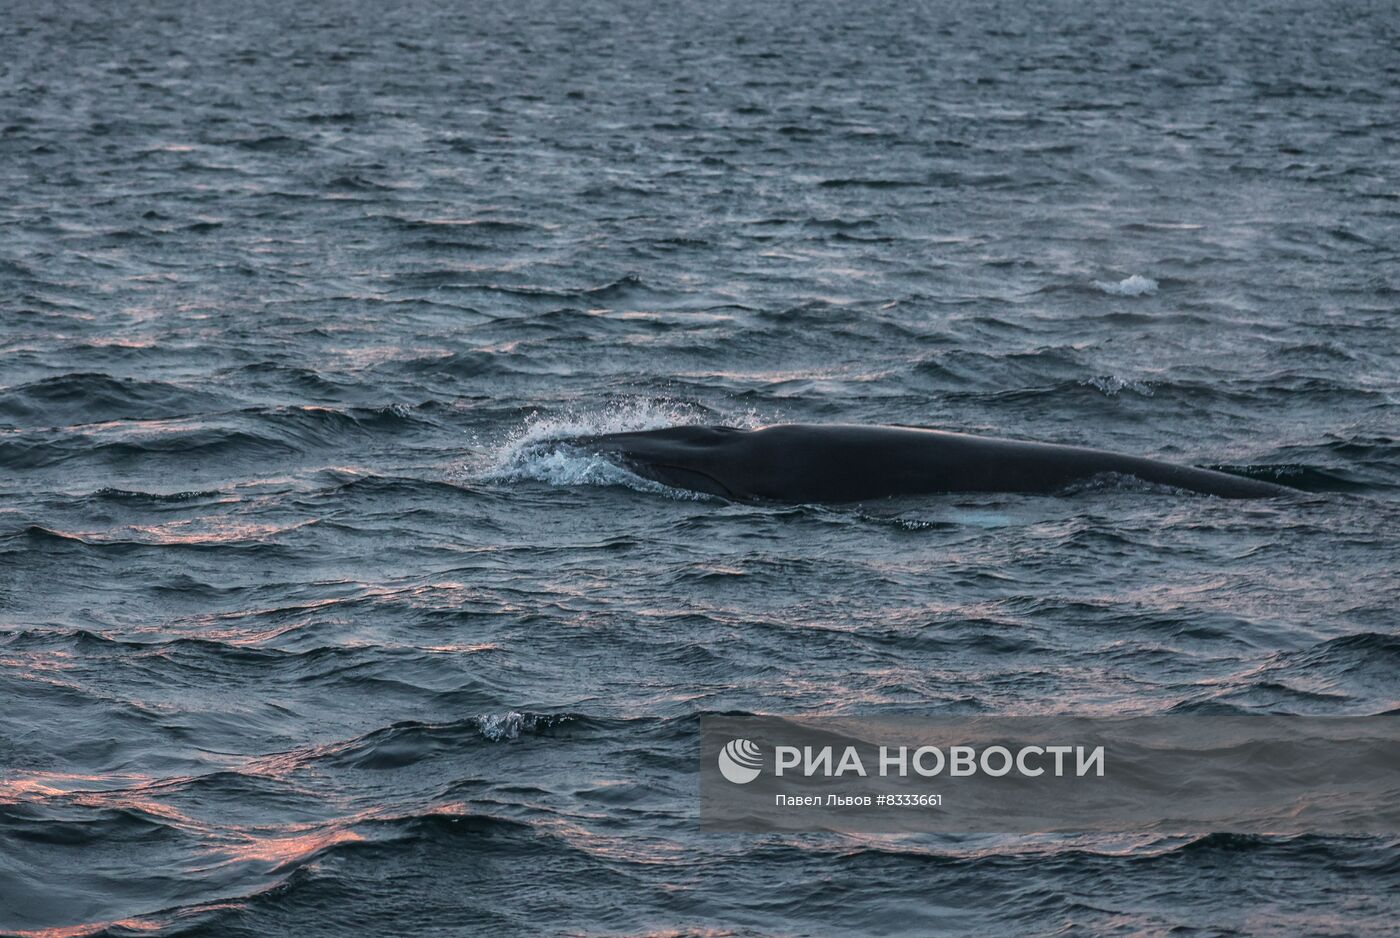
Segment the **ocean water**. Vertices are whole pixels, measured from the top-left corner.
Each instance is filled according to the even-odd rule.
[[[1391,836],[884,836],[699,834],[695,736],[701,714],[1378,713],[1396,709],[1400,684],[1400,12],[1386,3],[959,3],[279,3],[193,1],[134,4],[5,3],[0,25],[0,933],[27,935],[422,935],[1375,934],[1396,928],[1400,843]],[[554,443],[580,433],[705,421],[750,426],[783,421],[899,423],[1083,444],[1280,479],[1301,489],[1291,498],[1238,503],[1112,482],[1047,496],[944,497],[835,507],[732,504],[670,492]]]

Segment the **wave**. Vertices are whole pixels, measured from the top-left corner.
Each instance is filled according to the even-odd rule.
[[[1382,633],[1361,632],[1324,641],[1302,650],[1277,652],[1259,665],[1205,686],[1209,693],[1174,704],[1170,712],[1201,714],[1242,714],[1263,712],[1314,714],[1375,714],[1393,706],[1395,698],[1393,677],[1400,660],[1400,638]]]
[[[0,390],[0,415],[33,426],[65,426],[126,419],[166,419],[227,406],[228,398],[219,394],[162,381],[114,377],[108,374],[80,372],[54,376]]]
[[[290,391],[302,395],[311,395],[315,399],[341,400],[347,389],[339,380],[319,370],[275,361],[262,361],[214,372],[212,377],[215,381],[241,384],[249,390],[282,393]]]
[[[454,252],[469,252],[478,253],[492,250],[492,245],[485,241],[456,238],[430,237],[423,237],[414,242],[418,246],[429,251]]]
[[[310,144],[304,140],[283,134],[273,133],[255,137],[247,137],[212,139],[208,142],[259,152],[299,152],[310,148]]]
[[[260,407],[187,418],[136,420],[118,419],[107,422],[16,433],[0,439],[0,466],[29,469],[51,466],[78,459],[106,462],[128,462],[146,459],[171,459],[186,463],[224,455],[237,460],[253,460],[260,456],[300,454],[309,450],[339,448],[352,438],[393,434],[436,425],[435,421],[420,411],[401,405],[341,409],[305,405],[264,408]]]
[[[317,112],[301,115],[295,118],[299,121],[312,124],[343,124],[356,122],[360,118],[356,113],[349,111],[339,112]]]
[[[121,529],[121,533],[63,531],[36,524],[29,525],[11,538],[25,537],[34,550],[64,551],[78,549],[121,555],[138,552],[180,550],[245,556],[251,560],[266,562],[292,559],[298,556],[297,551],[274,540],[277,536],[311,526],[324,523],[314,520],[282,526],[252,526],[251,531],[228,519],[224,531],[218,528],[180,533],[167,526],[138,529]]]
[[[486,218],[446,219],[423,219],[397,215],[386,215],[375,216],[405,231],[422,232],[441,232],[454,230],[478,232],[484,234],[524,234],[538,231],[540,226],[532,223]]]
[[[1203,380],[1134,377],[1130,374],[1091,373],[1074,353],[1052,348],[999,355],[961,351],[927,357],[909,370],[912,379],[929,382],[929,391],[937,391],[949,400],[982,404],[1038,403],[1038,418],[1060,400],[1067,406],[1079,406],[1075,400],[1092,399],[1145,406],[1150,398],[1154,413],[1190,413],[1193,419],[1218,419],[1221,411],[1233,407],[1259,407],[1284,398],[1320,403],[1357,404],[1381,398],[1381,393],[1338,381],[1282,372],[1218,383]],[[1320,446],[1296,447],[1280,451],[1305,456],[1307,451],[1329,450],[1350,457],[1344,442],[1339,440]],[[1359,444],[1379,456],[1385,447]]]
[[[1361,632],[1324,641],[1306,649],[1278,653],[1250,678],[1260,685],[1285,683],[1295,692],[1341,701],[1395,701],[1394,676],[1400,668],[1400,636],[1372,632]]]
[[[467,718],[454,723],[440,724],[405,721],[367,735],[343,745],[333,756],[318,758],[332,763],[363,769],[380,770],[410,765],[444,752],[460,752],[463,746],[481,742],[496,743],[519,739],[523,736],[547,736],[566,728],[581,730],[590,728],[591,722],[580,714],[508,711]]]
[[[1049,381],[1078,383],[1089,370],[1079,349],[1071,346],[1047,346],[1038,348],[1007,352],[977,351],[965,348],[954,348],[926,353],[915,360],[910,370],[911,376],[921,381],[932,381],[943,387],[983,389],[984,393],[1003,395],[1036,391]]]
[[[106,848],[128,849],[133,842],[185,855],[200,883],[192,888],[188,877],[153,871],[128,874],[119,891],[102,877],[92,876],[73,885],[86,885],[91,891],[74,909],[59,913],[34,902],[48,920],[72,920],[74,910],[93,909],[98,898],[112,911],[129,905],[128,890],[139,885],[155,909],[134,911],[113,919],[92,918],[67,925],[34,929],[6,928],[16,938],[80,938],[140,934],[229,934],[230,926],[263,903],[281,906],[302,886],[309,887],[316,903],[324,902],[327,890],[337,891],[335,873],[313,874],[318,861],[336,856],[338,867],[358,853],[419,853],[427,844],[447,845],[469,837],[472,849],[497,849],[514,838],[527,850],[543,838],[556,841],[555,849],[579,851],[541,825],[506,817],[463,801],[437,801],[371,810],[321,820],[213,827],[179,813],[120,809],[88,811],[88,818],[63,819],[46,809],[27,822],[0,807],[0,835],[54,849],[83,849],[94,855]],[[6,857],[3,872],[22,881],[43,882],[47,870],[25,850]]]
[[[93,501],[137,505],[143,507],[157,507],[195,502],[205,502],[222,497],[224,493],[220,490],[194,490],[169,493],[158,493],[128,490],[111,487],[104,487],[91,493],[87,498]]]
[[[131,462],[148,458],[172,457],[184,462],[224,456],[251,461],[263,457],[296,454],[300,448],[289,442],[251,432],[211,427],[193,427],[171,433],[153,434],[144,439],[101,442],[89,434],[79,433],[68,434],[59,439],[0,440],[0,466],[15,469],[31,469],[48,467],[78,459],[117,462]]]
[[[394,283],[405,288],[448,289],[528,300],[604,302],[651,296],[657,292],[635,275],[630,274],[596,286],[558,287],[527,283],[480,282],[475,273],[451,268],[443,268],[407,272],[393,276]]]
[[[930,184],[926,181],[909,179],[862,177],[827,178],[818,183],[819,188],[840,189],[857,188],[855,189],[892,189],[925,187]]]
[[[440,376],[455,379],[502,377],[523,374],[536,374],[546,369],[542,362],[531,362],[528,356],[514,355],[503,349],[480,348],[440,354],[429,354],[393,359],[372,365],[369,371],[395,373],[425,377]]]
[[[470,490],[452,482],[439,479],[359,473],[342,469],[328,470],[323,474],[330,480],[331,486],[300,496],[305,499],[362,497],[372,502],[381,498],[418,497],[428,498],[460,496],[470,494]]]

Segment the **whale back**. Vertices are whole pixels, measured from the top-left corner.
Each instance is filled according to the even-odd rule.
[[[861,501],[901,495],[990,492],[1051,493],[1108,472],[1135,477],[1147,482],[1230,498],[1270,497],[1290,492],[1284,487],[1221,472],[1087,448],[904,427],[851,425],[777,425],[750,430],[721,426],[685,426],[602,435],[575,440],[575,444],[608,456],[641,476],[669,486],[738,500],[759,499],[808,503]]]
[[[733,427],[704,425],[687,425],[652,430],[623,432],[578,438],[572,441],[573,445],[606,455],[641,477],[675,488],[737,500],[755,497],[741,487],[737,490],[726,484],[725,479],[733,480],[735,470],[725,449],[732,446],[737,435],[745,432]]]

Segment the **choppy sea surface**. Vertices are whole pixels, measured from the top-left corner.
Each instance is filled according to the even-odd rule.
[[[700,714],[1376,713],[1400,706],[1400,54],[1400,13],[1382,3],[577,3],[4,3],[0,66],[0,932],[24,935],[846,935],[920,933],[1375,934],[1396,928],[1400,845],[1392,836],[769,836],[698,833],[695,763]],[[783,421],[899,423],[1083,444],[1276,478],[1300,488],[1297,497],[1242,503],[1110,483],[1044,496],[945,497],[833,507],[733,504],[669,492],[553,443],[572,434],[702,421],[747,426]]]

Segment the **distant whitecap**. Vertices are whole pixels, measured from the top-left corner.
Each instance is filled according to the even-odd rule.
[[[1158,289],[1159,283],[1154,279],[1135,274],[1116,282],[1101,281],[1095,280],[1093,285],[1103,292],[1111,295],[1124,296],[1137,296],[1154,294]]]

